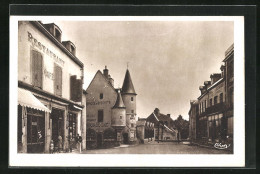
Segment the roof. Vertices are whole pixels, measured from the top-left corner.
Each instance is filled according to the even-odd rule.
[[[129,70],[127,69],[124,80],[122,88],[122,94],[133,94],[137,95],[136,94],[132,81]]]
[[[82,68],[84,67],[84,64],[74,55],[60,42],[43,26],[47,24],[42,24],[41,22],[37,21],[31,21],[31,23],[35,26],[44,34],[58,47],[68,56],[78,65]]]
[[[148,116],[146,120],[150,122],[153,122],[155,125],[159,123],[157,122],[163,122],[167,121],[169,123],[168,127],[173,128],[171,129],[175,128],[174,122],[173,121],[171,117],[164,114],[158,113],[160,114],[155,114],[154,112],[149,116]]]
[[[120,91],[121,90],[118,90],[117,95],[117,99],[114,106],[111,108],[126,108],[123,102],[122,97]]]
[[[102,74],[101,75],[112,89],[116,91],[114,92],[118,92],[116,90],[111,84],[108,79],[104,76],[100,70],[98,70],[90,83],[86,90],[87,92],[90,86],[91,86],[94,80],[98,74]]]

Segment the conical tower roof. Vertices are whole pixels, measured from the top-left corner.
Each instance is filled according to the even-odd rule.
[[[122,94],[134,94],[136,95],[135,91],[131,78],[130,74],[128,69],[127,69],[124,80],[122,90]]]
[[[120,91],[121,90],[118,90],[117,97],[117,99],[114,106],[112,107],[115,108],[125,108],[124,101],[123,103],[122,97]]]

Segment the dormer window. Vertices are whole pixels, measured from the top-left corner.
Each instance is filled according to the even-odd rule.
[[[61,34],[57,28],[55,28],[55,36],[60,42],[61,40]]]

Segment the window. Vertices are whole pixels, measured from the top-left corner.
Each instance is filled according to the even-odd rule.
[[[69,132],[70,138],[75,138],[76,136],[76,114],[69,113]]]
[[[98,122],[103,122],[103,110],[98,110]]]
[[[131,124],[131,127],[134,127],[134,124]]]
[[[207,103],[205,99],[205,110],[207,107]]]
[[[103,99],[103,93],[100,93],[100,99]]]
[[[54,82],[54,91],[55,95],[62,96],[62,68],[59,66],[55,64],[54,67],[54,73],[55,77]]]
[[[210,106],[212,106],[212,97],[210,100]]]
[[[134,101],[134,99],[135,98],[131,97],[131,101]]]
[[[122,116],[120,116],[120,119],[122,119]]]
[[[36,87],[42,88],[42,58],[43,60],[41,53],[37,52],[39,51],[32,50],[32,85]]]
[[[215,96],[214,99],[214,105],[217,104],[218,96]]]
[[[134,110],[131,110],[131,113],[134,113]]]
[[[220,103],[224,102],[223,101],[223,93],[221,93],[220,96]]]

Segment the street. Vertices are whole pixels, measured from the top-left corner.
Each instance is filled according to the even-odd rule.
[[[108,149],[97,149],[84,151],[81,153],[86,154],[230,154],[231,152],[226,151],[196,146],[185,145],[185,144],[174,142],[162,142],[158,143],[154,141],[149,143],[136,145],[121,145],[120,147],[116,147]]]

